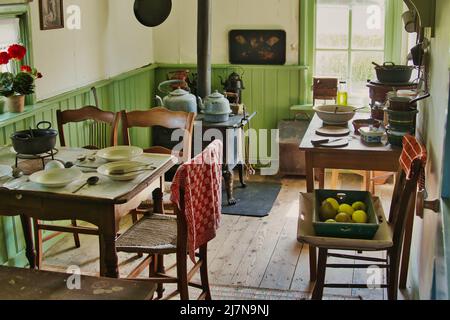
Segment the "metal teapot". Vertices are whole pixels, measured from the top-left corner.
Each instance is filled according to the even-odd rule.
[[[242,76],[235,72],[234,72],[229,75],[228,79],[224,81],[222,77],[218,77],[221,79],[221,83],[223,86],[225,91],[230,92],[235,92],[238,90],[243,90],[245,89],[244,84],[242,78]]]
[[[160,96],[156,96],[157,106],[161,106],[173,111],[177,111],[192,112],[197,113],[197,98],[192,94],[188,91],[179,88],[173,91],[171,91],[164,89],[166,86],[178,84],[185,82],[181,80],[170,80],[161,83],[158,87],[159,92],[168,93],[166,97],[165,96],[163,100]]]
[[[198,98],[198,102],[201,110],[204,115],[204,120],[207,122],[219,123],[220,122],[225,122],[229,120],[229,117],[232,111],[228,99],[226,99],[224,95],[220,94],[217,90],[215,92],[207,97],[202,101],[201,98]]]

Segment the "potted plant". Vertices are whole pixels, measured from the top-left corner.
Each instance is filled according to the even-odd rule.
[[[0,96],[5,96],[5,106],[10,112],[19,113],[24,111],[25,101],[25,96],[34,93],[35,85],[34,86],[35,79],[41,78],[43,76],[36,69],[22,63],[27,51],[27,50],[24,46],[17,44],[13,44],[5,51],[0,52],[0,65],[6,65],[8,70],[8,71],[0,73]]]

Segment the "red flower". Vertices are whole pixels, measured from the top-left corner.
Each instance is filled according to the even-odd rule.
[[[36,76],[38,79],[42,78],[43,77],[42,73],[38,72]]]
[[[22,66],[21,67],[21,71],[23,72],[32,73],[32,68],[30,66],[26,65]]]
[[[26,48],[23,46],[17,44],[13,44],[15,45],[11,45],[8,49],[8,52],[11,59],[14,59],[21,60],[25,57],[26,53]]]
[[[2,52],[0,52],[0,65],[4,65],[9,63],[10,57],[8,53],[9,52],[4,51]]]

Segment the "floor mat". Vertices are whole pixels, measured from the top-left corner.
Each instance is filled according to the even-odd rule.
[[[225,190],[223,190],[223,199],[222,214],[246,216],[261,217],[268,216],[281,190],[281,183],[269,183],[249,182],[246,188],[236,187],[234,190],[234,195],[238,202],[236,205],[231,206],[227,204],[227,199]]]

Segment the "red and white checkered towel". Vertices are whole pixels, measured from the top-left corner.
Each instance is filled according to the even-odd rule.
[[[412,172],[412,165],[415,159],[421,161],[421,170],[419,180],[419,186],[420,190],[425,190],[425,168],[427,160],[427,153],[426,149],[414,136],[410,135],[406,135],[403,139],[403,149],[402,153],[400,157],[400,164],[406,174],[407,179],[411,179]]]
[[[180,188],[184,190],[184,211],[187,223],[188,235],[188,252],[191,259],[195,262],[195,251],[202,245],[215,238],[221,217],[222,191],[222,162],[223,146],[221,140],[215,140],[200,154],[183,165],[178,169],[171,186],[171,201],[180,209]]]

